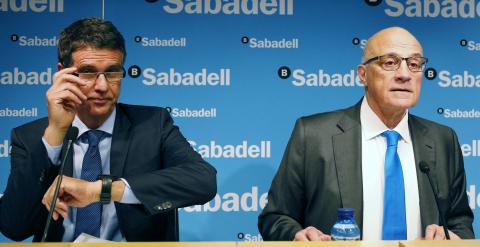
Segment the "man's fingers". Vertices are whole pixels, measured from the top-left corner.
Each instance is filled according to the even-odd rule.
[[[438,226],[435,231],[435,235],[434,240],[444,240],[445,238],[445,234],[443,228],[443,227]]]
[[[74,199],[72,196],[67,193],[66,192],[63,196],[62,194],[61,200],[67,205],[69,205],[70,201]]]
[[[44,204],[47,210],[50,210],[51,203],[52,201],[55,188],[57,182],[58,176],[57,177],[50,186],[42,199],[42,204]]]
[[[330,236],[325,234],[319,230],[312,226],[310,226],[296,233],[294,240],[297,241],[325,241],[332,240]]]
[[[62,78],[64,81],[65,82],[69,82],[73,83],[78,86],[86,86],[88,83],[85,81],[81,79],[75,75],[71,74],[66,74],[62,76]]]
[[[56,93],[64,91],[70,91],[74,94],[79,98],[83,100],[87,100],[87,96],[80,90],[79,86],[74,83],[69,82],[65,82],[57,87],[58,88],[53,89],[53,92],[57,92]]]
[[[71,86],[63,89],[63,88],[53,92],[49,95],[49,97],[51,102],[52,100],[57,103],[61,103],[71,101],[76,103],[77,104],[81,104],[88,99],[87,98],[77,87]]]
[[[42,197],[42,202],[45,206],[47,209],[48,211],[50,208],[50,206],[53,195],[52,188],[52,186],[50,186],[46,193],[45,192],[43,199]]]
[[[57,198],[55,205],[54,211],[52,215],[53,219],[55,220],[59,219],[58,218],[60,214],[63,218],[66,218],[68,215],[68,207],[64,202]],[[48,211],[50,211],[51,207],[51,199],[49,202],[44,196],[44,199],[42,199],[42,202],[45,206]]]
[[[63,105],[63,106],[68,108],[72,106],[71,102],[72,103],[75,105],[83,104],[82,103],[82,101],[75,95],[69,91],[61,91],[63,92],[59,92],[55,97],[54,102],[56,104]]]
[[[52,215],[52,217],[56,222],[58,220],[59,216],[59,214],[58,213],[54,211]]]
[[[309,228],[311,229],[307,229],[306,235],[308,239],[308,240],[312,241],[316,241],[320,240],[321,232],[314,228]]]
[[[61,70],[56,73],[62,74],[67,73],[69,73],[67,74],[73,73],[77,71],[77,68],[72,66],[73,67],[68,67],[64,68]]]
[[[308,239],[306,235],[306,230],[304,230],[306,229],[302,230],[296,233],[295,236],[294,241],[308,241]]]
[[[68,217],[68,212],[66,211],[61,210],[57,208],[56,207],[56,211],[54,211],[54,214],[57,214],[59,218],[60,216],[65,219]]]
[[[76,113],[78,108],[78,104],[77,104],[73,102],[66,101],[62,103],[63,108],[68,112],[71,112]]]
[[[47,210],[51,209],[50,208],[50,203],[48,203],[46,198],[45,196],[42,200],[42,204],[44,205]]]
[[[433,225],[429,225],[426,227],[425,234],[425,240],[433,240],[434,238],[435,230],[437,225],[435,225],[431,224]]]
[[[446,239],[445,233],[443,227],[435,224],[430,224],[432,225],[428,225],[425,231],[425,240],[442,240]],[[459,237],[455,234],[453,232],[449,231],[449,236],[450,234],[451,239],[459,239]]]
[[[324,234],[320,236],[320,241],[331,241],[331,236],[330,235],[326,235]]]
[[[69,68],[65,68],[56,72],[57,73],[54,73],[53,79],[55,80],[59,78],[61,76],[65,74],[68,74],[75,73],[77,69],[76,67],[67,67]]]
[[[63,218],[66,218],[68,214],[68,208],[67,204],[59,199],[57,199],[56,204],[56,206],[55,211],[59,213]]]
[[[44,206],[47,206],[45,195],[44,196],[42,199],[42,201],[41,201]]]
[[[54,74],[53,79],[53,85],[54,87],[66,81],[69,81],[77,83],[80,85],[84,85],[85,83],[80,79],[76,76],[72,74],[78,71],[76,67],[69,67],[71,68],[66,68],[59,71]]]

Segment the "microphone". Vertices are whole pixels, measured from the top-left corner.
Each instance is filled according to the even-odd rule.
[[[65,150],[65,152],[59,169],[58,178],[55,189],[53,198],[50,205],[50,208],[46,223],[42,237],[41,242],[45,242],[47,236],[55,206],[56,205],[56,201],[58,198],[58,193],[62,180],[64,167],[73,142],[76,140],[79,131],[77,127],[71,126],[67,132],[65,136],[66,145]]]
[[[429,173],[430,173],[430,168],[427,162],[423,161],[421,161],[419,165],[420,165],[420,170],[427,176],[434,195],[438,211],[439,211],[440,217],[440,222],[443,227],[445,235],[447,240],[450,240],[450,238],[446,224],[445,216],[443,211],[441,207],[440,207],[438,195],[434,188],[432,180]]]

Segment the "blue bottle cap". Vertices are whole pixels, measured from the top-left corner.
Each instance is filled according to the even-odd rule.
[[[337,211],[337,215],[340,216],[353,216],[354,214],[354,209],[352,208],[338,208]]]

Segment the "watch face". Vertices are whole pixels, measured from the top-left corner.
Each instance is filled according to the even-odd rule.
[[[112,176],[108,175],[100,175],[99,178],[100,179],[102,180],[102,187],[100,195],[100,203],[103,204],[109,204],[111,200],[112,179]]]

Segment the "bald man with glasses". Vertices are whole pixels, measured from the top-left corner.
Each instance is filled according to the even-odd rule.
[[[450,128],[410,114],[408,109],[416,105],[420,95],[422,74],[428,59],[424,57],[421,45],[413,35],[403,28],[393,27],[379,31],[367,41],[361,63],[357,68],[358,75],[365,85],[365,95],[357,104],[350,108],[303,117],[297,120],[279,168],[273,180],[268,196],[268,203],[259,217],[258,227],[265,240],[297,240],[302,241],[331,240],[330,230],[336,220],[336,208],[355,208],[355,219],[361,230],[363,240],[390,240],[445,239],[446,235],[440,223],[440,214],[435,202],[434,193],[427,177],[420,169],[420,164],[428,164],[435,189],[439,196],[440,210],[445,213],[447,231],[451,239],[474,238],[472,226],[473,215],[468,203],[466,192],[466,181],[461,150],[455,132]]]

